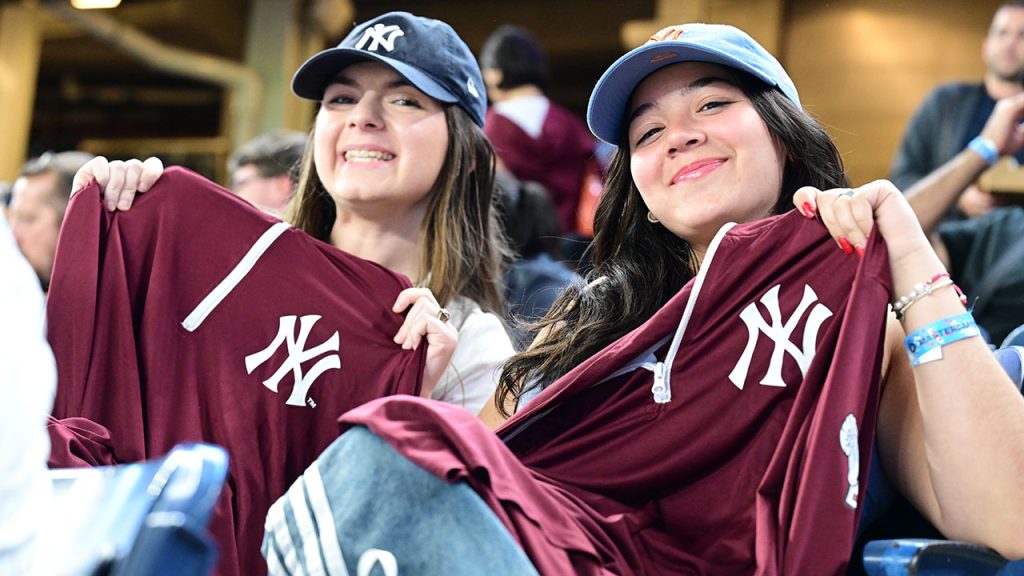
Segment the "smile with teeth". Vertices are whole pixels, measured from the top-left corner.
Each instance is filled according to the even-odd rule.
[[[344,159],[349,162],[364,162],[389,161],[393,159],[394,155],[386,152],[374,150],[349,150],[344,153]]]

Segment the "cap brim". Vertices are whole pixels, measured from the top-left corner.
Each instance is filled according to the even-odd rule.
[[[626,110],[634,90],[644,78],[663,67],[680,62],[704,62],[722,65],[749,73],[774,86],[777,83],[735,56],[700,45],[679,41],[662,41],[635,49],[621,57],[604,73],[595,86],[588,105],[587,118],[588,125],[596,137],[610,144],[619,145],[623,134]]]
[[[349,48],[333,48],[321,52],[307,60],[296,72],[292,80],[292,92],[302,98],[317,101],[322,99],[324,91],[329,83],[344,68],[354,63],[365,61],[376,61],[391,67],[414,86],[429,96],[445,103],[457,103],[458,98],[432,78],[418,69],[400,61],[365,51]]]

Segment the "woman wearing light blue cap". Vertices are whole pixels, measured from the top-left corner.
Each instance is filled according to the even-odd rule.
[[[432,397],[478,412],[494,389],[499,364],[514,352],[502,322],[501,265],[506,249],[492,208],[494,185],[494,153],[482,130],[486,105],[486,92],[474,55],[452,28],[444,22],[403,12],[391,12],[357,25],[339,45],[312,56],[297,70],[291,86],[296,95],[321,104],[305,155],[298,169],[300,178],[286,217],[291,224],[337,247],[406,275],[417,287],[402,292],[393,309],[407,317],[394,341],[409,349],[429,342],[424,382]],[[110,209],[129,209],[135,190],[146,192],[163,170],[158,160],[109,164],[102,157],[84,168],[75,181],[82,185],[96,175]]]
[[[867,498],[870,453],[876,436],[882,463],[897,486],[945,533],[992,546],[1007,556],[1021,557],[1024,503],[1018,486],[1024,464],[1024,401],[990,353],[902,195],[886,181],[848,189],[838,152],[824,130],[801,108],[796,89],[777,61],[750,37],[733,27],[695,24],[667,28],[608,68],[592,95],[589,119],[595,135],[618,146],[595,223],[594,272],[587,286],[569,291],[544,321],[547,337],[507,365],[491,418],[516,411],[495,433],[474,419],[435,402],[401,396],[375,400],[339,418],[344,432],[296,485],[309,499],[277,502],[264,549],[281,573],[297,571],[306,558],[352,570],[376,567],[393,574],[844,574]],[[439,553],[437,534],[460,548]],[[316,516],[316,527],[303,533],[297,521]],[[544,389],[525,404],[523,392]]]
[[[959,294],[900,191],[884,180],[849,189],[839,153],[823,129],[802,108],[796,88],[777,60],[746,34],[730,26],[689,24],[666,28],[613,64],[600,79],[591,97],[587,120],[596,136],[620,148],[611,165],[595,226],[594,269],[588,287],[566,293],[543,323],[554,337],[513,358],[504,371],[492,417],[500,422],[536,388],[543,387],[647,320],[699,271],[719,229],[728,222],[752,222],[796,207],[806,218],[821,220],[839,249],[852,259],[864,258],[871,235],[880,235],[887,243],[893,308],[885,334],[876,443],[883,469],[901,492],[946,535],[980,542],[1010,557],[1024,557],[1024,493],[1018,487],[1024,464],[1024,402],[981,340]]]

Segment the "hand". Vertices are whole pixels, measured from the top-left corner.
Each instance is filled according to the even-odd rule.
[[[962,193],[957,202],[957,205],[960,211],[969,218],[973,218],[985,215],[995,207],[995,199],[991,194],[983,191],[976,185],[972,184]]]
[[[989,139],[995,144],[1000,156],[1016,154],[1024,145],[1024,127],[1020,126],[1024,118],[1024,93],[998,100],[980,135]]]
[[[404,349],[416,350],[425,337],[428,344],[421,396],[428,397],[442,376],[450,361],[458,341],[458,333],[454,326],[446,319],[442,320],[442,309],[429,289],[423,288],[409,288],[400,293],[393,307],[394,312],[400,314],[406,312],[405,320],[393,340]]]
[[[794,202],[805,216],[812,217],[817,213],[841,249],[848,254],[854,253],[862,254],[868,238],[875,227],[885,240],[888,248],[890,263],[895,266],[900,260],[923,249],[931,250],[930,244],[906,198],[892,183],[884,180],[878,180],[857,188],[821,191],[809,186],[801,188],[794,194]]]
[[[110,211],[120,210],[124,211],[130,209],[136,193],[143,193],[149,190],[164,171],[163,163],[157,157],[150,157],[145,162],[135,159],[124,161],[109,161],[101,156],[97,156],[82,166],[75,175],[73,182],[73,191],[77,191],[94,179],[100,187],[104,205]]]

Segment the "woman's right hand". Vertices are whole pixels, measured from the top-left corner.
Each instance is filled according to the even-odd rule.
[[[100,186],[104,206],[110,211],[120,210],[124,211],[130,208],[136,194],[148,191],[162,174],[164,168],[162,162],[157,157],[151,157],[144,161],[133,159],[126,161],[108,161],[105,157],[97,156],[82,166],[75,175],[73,182],[73,191],[77,191],[93,180]]]

